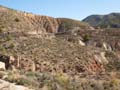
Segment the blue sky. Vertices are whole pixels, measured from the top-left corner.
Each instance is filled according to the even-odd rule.
[[[0,0],[0,5],[6,6],[11,8],[24,11],[29,12],[36,13],[34,14],[46,15],[56,17],[64,17],[76,19],[82,20],[84,18],[92,14],[107,14],[113,12],[120,12],[120,0]]]

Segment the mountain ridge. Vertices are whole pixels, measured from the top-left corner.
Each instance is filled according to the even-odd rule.
[[[102,15],[91,15],[82,20],[83,21],[89,23],[91,26],[105,28],[110,28],[108,27],[113,28],[120,28],[120,13],[114,12],[113,13]]]

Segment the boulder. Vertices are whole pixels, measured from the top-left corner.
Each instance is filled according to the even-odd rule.
[[[30,89],[26,87],[20,85],[16,85],[12,83],[5,81],[0,79],[0,90],[32,90],[34,89]]]
[[[103,46],[103,48],[107,51],[112,51],[112,47],[106,43],[104,41]]]
[[[95,59],[102,64],[108,64],[108,61],[105,56],[105,52],[100,52],[99,54],[95,55],[94,56]]]
[[[79,40],[78,43],[79,41],[79,45],[84,46],[85,46],[85,43],[83,41]]]
[[[0,62],[0,70],[5,70],[5,63],[4,62]]]

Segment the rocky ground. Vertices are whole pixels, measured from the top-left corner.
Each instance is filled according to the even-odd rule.
[[[110,29],[95,29],[87,24],[74,20],[61,18],[57,19],[53,18],[49,18],[45,16],[38,16],[31,14],[15,11],[16,10],[9,11],[9,9],[0,6],[0,14],[2,18],[0,18],[0,74],[0,78],[3,80],[0,80],[0,90],[20,90],[18,89],[11,89],[11,87],[16,88],[22,88],[29,89],[27,87],[34,90],[119,90],[120,84],[120,44],[120,29],[108,28]],[[8,86],[4,88],[4,83]]]
[[[12,70],[14,72],[9,74],[8,73],[7,77],[1,76],[1,78],[8,81],[13,82],[19,85],[23,85],[29,87],[33,89],[44,90],[44,88],[48,90],[96,90],[96,88],[99,90],[112,90],[114,89],[119,90],[119,73],[120,67],[119,69],[120,62],[119,37],[119,29],[114,30],[110,28],[110,31],[102,30],[86,31],[85,33],[84,31],[70,32],[54,34],[49,34],[43,35],[41,38],[41,35],[32,35],[16,33],[10,33],[1,38],[1,48],[0,46],[1,52],[1,58],[2,62],[5,61],[5,68],[2,69]],[[104,31],[104,35],[103,37],[103,33]],[[87,86],[85,85],[88,84]]]

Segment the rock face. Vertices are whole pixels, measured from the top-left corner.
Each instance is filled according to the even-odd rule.
[[[26,87],[20,85],[16,85],[12,83],[10,83],[6,81],[0,79],[0,90],[32,90],[34,89],[30,89]]]

